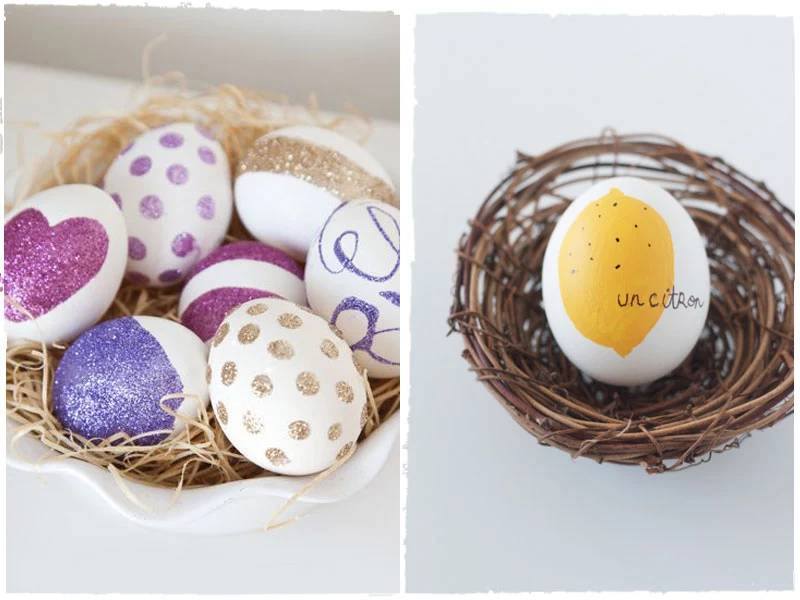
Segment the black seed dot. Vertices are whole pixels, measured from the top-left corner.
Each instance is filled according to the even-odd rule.
[[[601,218],[603,216],[600,214],[598,214],[598,218]]]
[[[611,206],[616,207],[617,205],[617,203],[616,202]]]
[[[577,273],[576,272],[576,270],[574,269],[570,272],[573,274]]]
[[[619,264],[615,266],[615,269],[619,269],[621,265],[620,266]]]
[[[589,241],[588,245],[591,246],[591,244]]]
[[[596,203],[596,206],[599,207],[600,206],[599,203]]]
[[[616,239],[616,242],[619,242],[620,240],[618,237],[614,239]]]
[[[635,228],[638,228],[638,224],[635,224]]]
[[[645,212],[647,209],[647,207],[644,207]]]
[[[590,257],[590,261],[593,261],[593,257]]]
[[[652,244],[648,243],[648,247],[651,247],[651,245]]]

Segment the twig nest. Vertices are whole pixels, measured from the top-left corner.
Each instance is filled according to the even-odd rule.
[[[753,430],[769,427],[793,412],[793,342],[794,216],[765,185],[736,170],[720,158],[703,155],[661,135],[611,135],[578,140],[553,149],[537,157],[519,154],[516,166],[483,203],[460,244],[450,325],[464,337],[465,357],[477,375],[514,418],[543,444],[598,461],[641,466],[654,474],[705,461],[713,454],[734,448]],[[559,219],[576,197],[596,183],[618,176],[638,177],[662,187],[687,209],[704,242],[711,275],[711,292],[705,326],[691,354],[671,373],[647,386],[629,387],[610,386],[585,376],[570,362],[556,342],[542,307],[542,266],[546,248]]]
[[[368,413],[366,387],[349,348],[324,319],[289,301],[267,297],[246,302],[233,311],[221,324],[212,341],[207,374],[214,411],[227,437],[244,456],[267,470],[288,475],[304,475],[322,471],[350,453],[366,421]]]

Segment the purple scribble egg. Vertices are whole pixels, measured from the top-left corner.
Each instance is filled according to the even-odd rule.
[[[137,316],[119,318],[104,322],[85,332],[68,349],[59,363],[53,382],[53,412],[65,430],[88,440],[104,440],[118,435],[117,443],[122,442],[126,434],[135,444],[146,445],[156,444],[183,427],[183,422],[165,409],[196,419],[200,409],[208,403],[208,394],[204,376],[206,363],[204,346],[197,336],[179,324],[162,318]],[[175,394],[184,394],[185,397],[164,398]]]
[[[135,273],[139,284],[154,287],[172,285],[182,280],[195,264],[222,242],[232,217],[233,203],[229,164],[224,148],[190,122],[173,122],[146,132],[132,141],[134,149],[117,157],[104,176],[106,191],[119,201],[129,236],[142,243],[130,248],[127,271]]]
[[[183,324],[194,332],[204,341],[209,340],[227,314],[242,303],[256,298],[277,296],[302,305],[306,303],[303,269],[300,264],[283,251],[259,242],[247,241],[221,246],[202,260],[188,273],[179,303],[179,315]]]

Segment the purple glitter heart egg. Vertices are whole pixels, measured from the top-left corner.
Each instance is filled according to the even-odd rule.
[[[207,390],[204,383],[205,353],[203,345],[196,336],[177,323],[154,317],[124,317],[101,323],[81,335],[67,350],[58,366],[53,383],[53,412],[65,430],[91,440],[103,440],[121,433],[136,438],[131,441],[139,446],[160,443],[183,423],[169,411],[195,417],[201,406],[207,403]],[[186,395],[182,397],[169,397],[176,394]],[[123,441],[122,435],[115,443]]]

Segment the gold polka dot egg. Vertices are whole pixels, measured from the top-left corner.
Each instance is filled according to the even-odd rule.
[[[251,461],[272,472],[289,475],[306,475],[322,471],[350,453],[366,421],[368,413],[367,396],[364,380],[350,349],[328,322],[293,302],[276,298],[262,298],[246,302],[230,313],[219,327],[211,343],[207,376],[213,408],[225,434],[238,451]]]
[[[688,356],[699,338],[705,323],[710,301],[710,275],[703,239],[686,209],[666,190],[648,181],[630,177],[616,177],[597,183],[575,199],[562,215],[552,233],[544,258],[542,277],[543,301],[550,329],[560,348],[573,364],[591,377],[609,384],[631,386],[651,382],[671,372]]]

